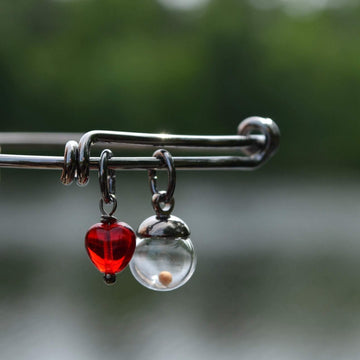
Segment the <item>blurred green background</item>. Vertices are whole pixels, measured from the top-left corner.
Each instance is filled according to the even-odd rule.
[[[106,287],[86,256],[83,246],[84,232],[99,219],[98,206],[99,191],[95,173],[87,188],[61,186],[58,172],[2,170],[0,193],[0,354],[2,359],[215,359],[358,359],[360,326],[360,225],[358,143],[360,100],[360,2],[348,0],[72,0],[3,0],[0,4],[0,131],[69,131],[84,132],[95,129],[196,134],[235,134],[240,120],[253,115],[272,117],[280,127],[282,134],[280,151],[265,167],[253,172],[179,172],[174,214],[188,222],[198,255],[198,270],[187,285],[171,293],[160,294],[141,288],[126,270],[115,287]],[[135,227],[152,212],[146,174],[121,172],[118,177],[119,218]]]
[[[357,1],[295,0],[227,0],[95,1],[3,0],[0,5],[0,70],[1,82],[0,93],[1,131],[86,131],[92,129],[115,129],[133,131],[233,134],[240,120],[251,115],[270,116],[279,124],[284,135],[282,141],[284,151],[276,166],[299,167],[352,167],[357,165],[357,142],[348,140],[348,134],[360,131],[360,123],[357,118],[360,83],[358,36],[360,32],[360,8]]]

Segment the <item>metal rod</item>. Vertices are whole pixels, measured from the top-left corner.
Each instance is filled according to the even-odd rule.
[[[70,139],[80,140],[82,133],[60,133],[38,132],[15,132],[17,133],[9,132],[2,132],[0,135],[0,146],[5,147],[17,147],[21,148],[26,147],[32,147],[30,148],[38,147],[55,148],[64,147],[65,143]]]
[[[98,131],[92,131],[83,135],[80,140],[80,146],[83,145],[83,147],[90,146],[97,143],[115,143],[119,142],[123,145],[132,146],[137,145],[155,147],[160,147],[164,146],[169,147],[177,147],[193,149],[196,148],[226,148],[250,146],[264,146],[265,142],[265,135],[254,135],[246,136],[242,135],[212,136],[159,134],[138,133],[126,132]]]
[[[100,147],[107,143],[111,143],[112,148],[117,149],[132,149],[136,148],[140,149],[159,146],[165,146],[169,148],[193,149],[192,150],[207,148],[229,148],[249,146],[254,145],[259,146],[263,146],[265,142],[265,136],[261,135],[241,136],[242,135],[228,136],[203,136],[181,135],[159,134],[150,134],[126,132],[121,132],[122,140],[119,144],[119,137],[115,135],[121,133],[119,132],[111,132],[101,131],[103,137],[95,136],[93,145]],[[80,140],[83,134],[79,133],[74,133],[22,132],[17,133],[7,132],[2,132],[0,135],[0,147],[21,148],[31,147],[32,149],[37,148],[56,149],[64,147],[67,141],[72,140]],[[134,138],[136,138],[137,143],[134,143]],[[104,140],[106,135],[106,141]]]
[[[252,168],[258,165],[258,161],[247,157],[229,156],[220,156],[218,157],[173,157],[176,168],[181,170],[198,169],[228,169],[237,167],[246,168]],[[7,154],[0,154],[0,168],[6,168],[29,169],[52,170],[62,170],[64,165],[64,158],[60,156],[21,155]],[[153,157],[114,157],[108,160],[108,168],[116,170],[164,169],[164,165],[160,160]],[[98,170],[100,157],[90,157],[90,170]]]
[[[118,147],[124,148],[145,147],[158,148],[160,147],[197,150],[206,148],[218,150],[222,148],[241,149],[242,154],[235,156],[191,156],[173,157],[176,169],[253,169],[261,165],[274,154],[278,147],[280,132],[275,122],[267,118],[251,117],[242,121],[239,125],[237,135],[221,136],[153,134],[111,131],[90,131],[81,136],[79,143],[70,139],[79,139],[80,134],[76,133],[32,133],[0,133],[0,146],[45,146],[49,148],[62,145],[66,142],[64,156],[49,156],[0,154],[0,168],[53,169],[62,169],[61,181],[65,184],[70,184],[76,177],[79,184],[84,185],[88,182],[89,171],[99,169],[99,158],[90,156],[91,146],[111,144],[111,148]],[[153,157],[140,157],[114,157],[108,160],[108,167],[115,170],[161,169],[165,166],[162,161]],[[261,134],[253,134],[254,131]]]

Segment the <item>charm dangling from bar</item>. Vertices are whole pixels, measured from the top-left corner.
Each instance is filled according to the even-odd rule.
[[[107,168],[107,160],[113,155],[110,150],[106,149],[101,152],[99,167],[99,179],[102,196],[100,200],[101,222],[93,225],[88,231],[85,238],[85,246],[90,259],[98,270],[104,274],[104,280],[108,285],[113,284],[116,280],[116,274],[120,272],[127,266],[133,255],[136,243],[134,231],[129,225],[123,222],[118,222],[113,215],[117,207],[117,201],[115,195],[115,171]],[[112,209],[108,214],[104,209],[104,203],[112,205]]]
[[[173,290],[183,285],[190,279],[194,272],[196,265],[196,256],[193,245],[190,239],[190,230],[184,221],[175,216],[171,215],[174,205],[174,200],[173,196],[176,182],[176,175],[173,160],[169,152],[165,150],[157,150],[153,156],[163,161],[168,170],[168,186],[167,191],[158,191],[156,183],[157,178],[155,169],[148,171],[152,196],[152,204],[156,214],[148,218],[141,223],[137,231],[137,244],[135,252],[130,264],[130,270],[137,281],[144,286],[150,289],[158,291],[168,291]]]

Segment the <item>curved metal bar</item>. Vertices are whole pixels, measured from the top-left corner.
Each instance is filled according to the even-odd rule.
[[[275,122],[271,118],[253,117],[249,117],[240,123],[238,127],[238,134],[248,136],[254,131],[260,131],[265,137],[265,146],[259,149],[256,146],[252,146],[244,150],[244,152],[251,156],[258,158],[259,162],[263,162],[270,158],[274,154],[278,148],[280,141],[280,132],[279,128]]]
[[[243,156],[189,156],[173,157],[176,168],[180,170],[195,169],[238,169],[249,170],[259,167],[275,153],[279,144],[280,131],[276,124],[271,119],[252,117],[241,122],[238,128],[238,135],[230,136],[196,136],[134,133],[103,131],[91,131],[82,136],[79,144],[75,141],[70,141],[66,144],[64,157],[54,156],[20,155],[0,154],[0,167],[38,169],[62,169],[61,181],[65,184],[69,184],[78,177],[78,183],[87,184],[90,170],[98,170],[100,157],[90,157],[90,148],[101,143],[114,143],[113,147],[132,148],[141,146],[150,147],[182,148],[195,150],[203,148],[226,148],[241,149]],[[115,170],[123,169],[127,170],[154,169],[164,169],[165,165],[162,161],[153,157],[114,157],[108,160],[108,168]]]
[[[258,117],[251,117],[244,120],[238,127],[238,135],[234,136],[199,136],[156,134],[104,131],[92,131],[88,132],[81,137],[79,144],[79,171],[77,181],[79,185],[86,185],[89,179],[90,161],[90,150],[92,145],[98,142],[107,143],[121,143],[145,145],[160,147],[204,148],[236,147],[234,148],[247,147],[250,159],[245,159],[241,156],[235,157],[205,157],[195,161],[199,166],[201,161],[205,162],[200,164],[212,168],[242,167],[246,161],[250,161],[252,167],[260,165],[273,154],[277,147],[279,142],[280,131],[276,124],[271,119]],[[258,131],[264,135],[251,135],[251,131]]]

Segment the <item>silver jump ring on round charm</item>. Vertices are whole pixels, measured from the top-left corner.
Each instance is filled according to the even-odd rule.
[[[148,171],[149,178],[150,182],[150,188],[153,195],[152,198],[152,205],[156,213],[160,217],[169,217],[174,207],[175,202],[173,196],[175,190],[176,182],[176,172],[173,160],[171,154],[167,150],[161,149],[154,152],[153,156],[161,160],[166,165],[168,172],[168,185],[166,191],[158,191],[157,186],[157,175],[156,170],[153,169]]]
[[[169,217],[173,210],[175,203],[175,201],[173,197],[171,198],[169,202],[165,202],[161,197],[165,197],[166,193],[165,191],[160,191],[160,192],[153,195],[152,198],[152,205],[154,210],[159,217]],[[162,207],[161,203],[162,204],[164,205]]]
[[[167,150],[163,149],[159,149],[154,152],[153,156],[161,160],[166,165],[168,172],[168,184],[166,192],[159,192],[157,188],[157,173],[155,169],[148,170],[148,172],[150,183],[150,188],[153,195],[160,194],[160,202],[170,203],[174,193],[176,184],[176,172],[173,159],[171,155]]]
[[[108,149],[104,149],[100,156],[98,176],[103,203],[104,202],[107,204],[114,202],[115,196],[115,183],[116,179],[115,174],[115,170],[109,169],[107,165],[109,160],[112,156],[112,152]]]

